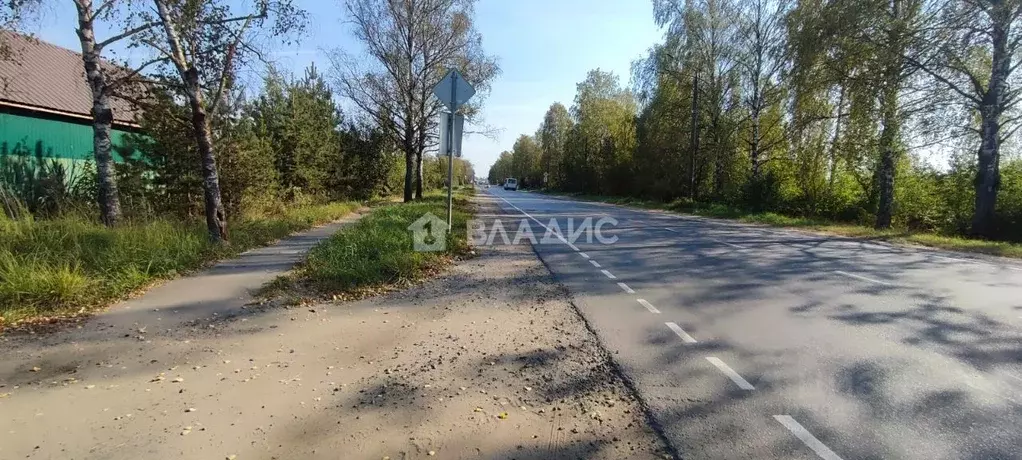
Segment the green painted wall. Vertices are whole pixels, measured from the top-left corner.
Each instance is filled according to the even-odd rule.
[[[92,129],[90,125],[38,118],[0,112],[0,154],[34,154],[40,146],[44,156],[71,160],[77,162],[93,158]],[[114,129],[110,135],[115,146],[122,144],[126,132]],[[115,161],[121,161],[120,156],[114,153]]]

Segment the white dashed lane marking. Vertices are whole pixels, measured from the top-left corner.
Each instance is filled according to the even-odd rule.
[[[783,425],[822,459],[827,460],[843,460],[839,456],[820,441],[789,415],[774,415],[775,420]]]
[[[890,286],[894,286],[894,284],[874,279],[854,274],[842,271],[836,271],[833,273],[863,281],[864,281],[882,285]]]
[[[775,415],[774,418],[783,425],[823,460],[843,460],[839,456],[816,438],[789,415]],[[706,359],[728,377],[740,388],[750,392],[756,388],[720,359],[715,357],[707,357]],[[668,322],[664,324],[686,343],[698,343],[695,339],[674,322]],[[566,239],[557,233],[559,239],[598,269],[601,265]],[[833,272],[843,276],[883,285],[893,284],[841,271]],[[503,197],[497,197],[502,200],[548,231],[547,226]],[[660,314],[661,312],[645,299],[636,299],[639,303],[652,313]],[[738,249],[748,249],[743,246],[719,240],[714,242]],[[635,294],[627,284],[619,282],[618,286],[628,294]],[[617,278],[607,270],[600,270],[604,275],[611,279]],[[663,228],[669,232],[678,233],[674,228]],[[1012,270],[1022,270],[1022,267],[1007,266]]]
[[[686,343],[698,343],[692,336],[687,333],[679,326],[673,322],[666,322],[667,327],[669,328],[677,335]]]
[[[655,307],[650,303],[644,299],[637,299],[638,303],[639,303],[652,313],[656,314],[660,314],[661,312]]]
[[[734,382],[741,390],[751,391],[756,388],[746,380],[739,374],[718,358],[714,357],[707,357],[706,359]]]

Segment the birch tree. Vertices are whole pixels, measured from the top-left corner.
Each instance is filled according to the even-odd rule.
[[[113,23],[127,2],[115,0],[106,0],[95,6],[92,0],[72,0],[77,12],[77,25],[75,31],[81,46],[85,77],[91,93],[93,103],[90,112],[93,119],[93,154],[97,170],[97,202],[100,213],[100,219],[106,226],[113,226],[121,217],[121,208],[112,155],[111,132],[114,116],[111,105],[111,99],[118,87],[154,62],[143,63],[133,69],[103,61],[102,55],[105,48],[125,40],[147,28],[154,27],[152,23],[126,28],[102,40],[97,39],[95,31],[96,22],[105,19]],[[42,4],[40,0],[13,0],[0,7],[0,30],[18,31],[29,17],[33,16]],[[14,59],[13,53],[0,33],[0,59]]]
[[[114,115],[110,101],[125,84],[130,85],[133,79],[147,68],[162,61],[162,57],[142,62],[130,69],[127,65],[117,66],[103,60],[103,53],[106,48],[129,39],[142,32],[156,27],[157,23],[150,21],[126,28],[102,40],[97,39],[95,31],[96,23],[102,20],[109,23],[115,23],[122,19],[118,16],[127,5],[126,1],[106,0],[95,6],[92,0],[73,0],[77,13],[77,26],[75,31],[80,43],[86,80],[92,96],[93,155],[96,164],[97,198],[101,221],[108,226],[114,226],[121,217],[121,207],[112,152],[111,133]]]
[[[157,27],[147,28],[135,37],[135,42],[153,50],[168,64],[171,81],[179,88],[189,108],[190,122],[201,161],[206,221],[211,241],[224,244],[228,240],[227,219],[221,193],[216,154],[209,120],[223,108],[225,96],[234,79],[236,68],[252,57],[257,58],[261,56],[256,44],[256,32],[263,31],[274,37],[282,38],[300,33],[305,24],[305,13],[287,0],[275,2],[260,0],[249,13],[235,14],[227,3],[219,0],[152,0],[152,9],[139,9],[136,16],[143,24],[156,23]]]
[[[877,9],[866,8],[864,12],[879,19],[877,27],[864,28],[876,39],[867,41],[876,45],[873,51],[875,76],[871,77],[876,83],[882,129],[880,134],[879,159],[877,170],[877,178],[879,197],[875,225],[877,229],[891,228],[894,211],[896,166],[903,149],[898,145],[903,123],[903,114],[899,112],[899,98],[911,71],[906,59],[914,31],[912,27],[919,12],[920,2],[916,0],[893,0],[879,2]]]
[[[111,128],[114,117],[110,101],[112,87],[108,84],[107,67],[100,61],[103,48],[125,37],[124,35],[115,36],[98,43],[94,31],[97,15],[110,14],[114,1],[108,0],[97,8],[93,8],[92,0],[73,0],[78,14],[78,25],[76,32],[81,45],[85,76],[91,91],[92,101],[93,153],[96,165],[97,195],[101,221],[108,226],[114,226],[122,214],[111,149]]]
[[[769,161],[768,152],[783,141],[785,137],[776,135],[781,119],[777,116],[765,122],[764,115],[768,108],[777,106],[783,103],[785,88],[781,79],[782,73],[790,62],[787,58],[785,21],[789,6],[787,0],[750,0],[740,5],[738,34],[739,40],[737,61],[742,77],[742,101],[748,114],[748,134],[744,137],[748,147],[751,166],[751,181],[759,181],[763,163]]]
[[[475,0],[346,0],[345,6],[355,37],[364,47],[365,57],[341,50],[333,52],[331,58],[340,94],[350,100],[360,112],[388,134],[405,155],[404,202],[422,196],[422,159],[425,152],[436,143],[436,126],[442,105],[432,94],[433,87],[449,69],[458,69],[478,91],[472,101],[461,109],[469,123],[478,122],[478,110],[488,91],[490,82],[500,71],[495,59],[483,53],[481,36],[473,24]]]
[[[1019,128],[1019,116],[1012,113],[1018,104],[1020,95],[1018,68],[1021,62],[1019,52],[1022,41],[1022,32],[1019,22],[1022,17],[1022,0],[953,0],[932,5],[931,12],[936,18],[927,39],[933,53],[911,61],[941,85],[959,96],[966,106],[979,117],[978,127],[969,127],[979,136],[979,147],[976,154],[975,199],[971,231],[976,236],[993,237],[998,194],[1001,184],[1001,144]]]
[[[865,1],[837,0],[825,5],[817,24],[824,33],[818,36],[833,57],[828,64],[831,77],[841,84],[850,83],[869,90],[858,95],[872,99],[868,105],[875,106],[875,116],[880,126],[873,180],[876,197],[875,229],[891,228],[895,208],[895,184],[898,164],[904,156],[905,146],[902,140],[904,124],[913,111],[922,110],[917,104],[910,109],[903,99],[915,72],[909,60],[919,52],[919,40],[922,28],[922,0],[875,0]]]

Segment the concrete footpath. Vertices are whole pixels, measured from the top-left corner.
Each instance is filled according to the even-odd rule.
[[[609,358],[577,314],[565,289],[556,283],[528,245],[477,249],[480,257],[456,263],[446,274],[408,289],[357,302],[332,302],[292,308],[241,309],[247,298],[239,280],[257,284],[288,268],[279,257],[297,257],[315,238],[302,236],[223,264],[190,280],[177,280],[114,309],[79,329],[0,343],[0,458],[119,459],[140,458],[315,459],[448,458],[529,459],[572,458],[598,459],[671,457],[654,432],[646,424],[643,409],[613,370]],[[497,211],[496,206],[484,198],[480,215]]]
[[[168,342],[177,342],[202,327],[214,332],[220,322],[245,311],[245,306],[255,300],[252,293],[266,283],[287,272],[315,245],[360,218],[367,209],[362,209],[339,220],[288,236],[272,245],[252,249],[194,274],[164,282],[137,297],[120,302],[71,329],[31,335],[19,332],[0,335],[0,407],[8,406],[15,396],[46,385],[64,385],[98,373],[108,375],[113,364],[127,356],[144,354]],[[4,448],[11,444],[0,441],[0,458],[8,458]],[[73,410],[64,415],[73,419]],[[0,436],[12,434],[7,431],[0,431]],[[10,422],[7,410],[1,409]]]
[[[289,236],[272,245],[252,249],[243,253],[237,258],[220,262],[213,267],[193,275],[172,280],[150,290],[140,297],[121,302],[94,319],[110,328],[126,328],[149,327],[159,329],[164,325],[183,324],[202,320],[214,316],[237,314],[246,305],[254,300],[251,293],[293,268],[311,248],[346,226],[360,219],[369,210],[364,208],[339,220]]]

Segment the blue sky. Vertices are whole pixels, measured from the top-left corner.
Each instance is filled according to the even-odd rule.
[[[548,106],[556,100],[570,107],[575,93],[575,86],[592,69],[599,68],[615,72],[624,84],[628,84],[631,61],[642,56],[663,35],[653,23],[651,0],[481,0],[477,5],[477,27],[483,36],[483,46],[488,53],[498,57],[502,70],[484,107],[483,115],[487,123],[502,130],[497,141],[473,135],[464,140],[465,157],[473,163],[478,174],[484,175],[502,150],[509,150],[519,134],[534,134]],[[354,43],[345,24],[340,1],[298,1],[310,14],[310,22],[306,36],[298,46],[288,48],[278,47],[274,54],[280,67],[288,68],[298,75],[312,61],[325,71],[330,67],[324,51],[337,48],[356,50],[358,45]],[[34,31],[44,40],[72,49],[79,49],[74,30],[76,23],[72,2],[49,3]],[[98,39],[106,36],[100,29]]]

